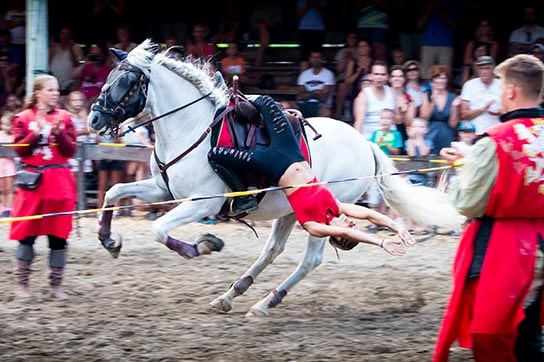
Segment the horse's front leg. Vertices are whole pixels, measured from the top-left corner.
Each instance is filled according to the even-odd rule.
[[[213,300],[210,304],[213,308],[220,311],[227,312],[232,309],[232,303],[233,299],[243,294],[253,283],[257,276],[281,254],[284,250],[286,242],[292,230],[293,226],[296,221],[294,215],[287,215],[275,220],[273,224],[271,232],[263,249],[260,255],[253,265],[236,281],[230,287],[225,293]]]
[[[98,237],[102,244],[111,254],[113,258],[117,258],[120,252],[122,245],[122,235],[111,230],[111,225],[113,214],[113,207],[119,199],[137,197],[142,200],[148,202],[163,201],[168,199],[169,195],[166,191],[159,188],[156,184],[154,179],[147,179],[132,183],[123,183],[114,185],[106,192],[104,200],[103,209],[99,219],[99,226]]]
[[[306,251],[303,259],[294,272],[283,282],[275,289],[267,294],[262,300],[252,306],[246,315],[246,317],[258,317],[267,316],[269,308],[277,306],[294,286],[313,270],[322,263],[324,245],[326,239],[309,236]]]
[[[208,233],[200,237],[195,244],[176,239],[169,235],[168,231],[174,228],[197,220],[202,217],[215,214],[219,211],[224,199],[218,199],[216,200],[204,200],[192,202],[183,202],[167,213],[153,222],[152,227],[152,233],[156,241],[161,243],[171,250],[175,251],[180,255],[188,259],[202,255],[209,254],[213,251],[220,251],[224,245],[223,241],[212,234]]]

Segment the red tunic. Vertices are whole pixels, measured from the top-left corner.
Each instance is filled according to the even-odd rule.
[[[41,165],[66,164],[70,158],[74,156],[76,149],[76,132],[69,113],[63,110],[57,109],[47,114],[46,119],[50,124],[61,116],[64,127],[58,135],[50,135],[41,139],[29,127],[33,127],[36,117],[36,109],[27,109],[16,115],[13,120],[14,134],[15,143],[28,145],[14,148],[23,163],[36,166]],[[29,190],[17,189],[11,216],[16,217],[62,212],[73,211],[75,207],[77,196],[75,181],[70,168],[48,168],[43,170],[42,183],[36,190]],[[28,236],[51,235],[67,239],[72,229],[72,215],[65,216],[47,217],[34,220],[12,222],[9,237],[13,240],[20,240]],[[49,145],[39,146],[39,142]]]
[[[289,195],[287,197],[298,221],[302,225],[307,222],[312,221],[325,224],[329,224],[331,219],[339,215],[340,211],[336,199],[329,189],[322,185],[311,185],[313,186],[301,187],[299,188]],[[318,181],[317,177],[316,177],[308,183],[317,183]]]
[[[512,120],[493,127],[486,132],[497,144],[498,174],[486,208],[486,215],[494,219],[493,226],[477,286],[476,285],[473,304],[469,304],[470,297],[467,291],[467,275],[473,256],[474,240],[480,225],[480,220],[471,221],[463,234],[454,262],[453,278],[454,284],[450,300],[446,310],[438,338],[433,361],[447,361],[450,346],[457,338],[461,347],[472,348],[471,333],[488,334],[496,335],[514,333],[524,317],[523,304],[533,280],[538,243],[538,234],[544,236],[544,150],[538,143],[544,135],[541,130],[544,124],[544,120],[540,119],[525,118]]]

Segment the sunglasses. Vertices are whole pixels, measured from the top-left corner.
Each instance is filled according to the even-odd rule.
[[[407,68],[407,71],[416,71],[420,69],[417,68]]]

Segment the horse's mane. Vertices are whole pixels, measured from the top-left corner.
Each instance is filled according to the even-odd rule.
[[[143,71],[145,75],[149,78],[151,73],[151,67],[155,65],[165,67],[179,76],[184,78],[190,82],[204,95],[208,95],[208,98],[219,108],[226,105],[228,101],[228,88],[219,72],[215,72],[214,78],[210,76],[211,65],[209,61],[205,61],[199,58],[189,56],[180,58],[169,54],[171,49],[162,50],[161,52],[159,45],[148,38],[127,54],[127,59],[130,63]]]

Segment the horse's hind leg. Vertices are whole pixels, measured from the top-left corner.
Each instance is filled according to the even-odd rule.
[[[251,317],[255,316],[260,317],[268,315],[268,309],[277,306],[291,289],[300,281],[313,270],[322,263],[324,245],[326,239],[309,236],[306,251],[303,259],[294,272],[282,283],[275,289],[267,294],[262,300],[252,306],[246,315],[247,317]]]
[[[260,255],[253,265],[236,281],[232,285],[225,293],[213,300],[210,304],[213,308],[224,312],[231,311],[233,299],[243,294],[253,283],[257,276],[283,252],[287,240],[292,230],[295,220],[294,215],[288,215],[275,220],[273,224],[271,233]]]

